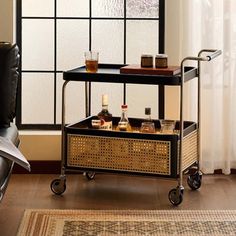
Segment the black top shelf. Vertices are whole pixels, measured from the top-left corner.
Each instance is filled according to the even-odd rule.
[[[140,84],[147,84],[170,85],[181,85],[181,74],[173,75],[175,76],[153,75],[128,74],[120,73],[120,68],[126,65],[122,64],[98,64],[98,71],[95,73],[87,73],[85,67],[86,66],[82,66],[65,72],[63,72],[63,79],[67,81],[81,81],[100,82],[119,83]],[[185,67],[185,82],[194,78],[197,77],[197,69],[194,67]]]

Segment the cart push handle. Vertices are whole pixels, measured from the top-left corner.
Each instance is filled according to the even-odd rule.
[[[210,61],[222,54],[222,51],[221,50],[209,49],[204,49],[200,51],[198,55],[198,57],[187,57],[183,59],[181,63],[181,64],[183,68],[183,63],[188,60],[203,61]],[[205,52],[210,52],[212,53],[204,57],[201,57],[201,54]]]
[[[215,58],[222,54],[222,51],[221,50],[211,49],[204,49],[200,51],[198,55],[200,58],[200,60],[207,61],[213,60]],[[204,52],[212,52],[211,54],[206,56],[207,57],[200,57],[200,55]]]

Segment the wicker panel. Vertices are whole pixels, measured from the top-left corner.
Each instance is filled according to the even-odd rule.
[[[133,139],[109,137],[91,136],[85,135],[69,134],[67,137],[68,144],[67,149],[67,166],[74,167],[82,167],[103,169],[116,170],[128,171],[144,173],[150,173],[166,175],[170,175],[171,168],[170,165],[170,160],[171,156],[170,149],[171,141],[147,140]]]
[[[194,163],[197,161],[197,130],[194,131],[185,137],[183,139],[183,152],[182,169],[184,170],[189,167]],[[179,141],[178,143],[178,149],[179,147]],[[178,159],[179,161],[179,158]],[[179,174],[179,171],[178,172]]]

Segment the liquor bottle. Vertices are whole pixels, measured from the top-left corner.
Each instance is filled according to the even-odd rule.
[[[146,117],[144,121],[142,122],[140,131],[143,133],[155,133],[155,125],[151,118],[151,108],[145,108],[145,113]]]
[[[121,111],[122,109],[121,115],[120,122],[119,120],[118,126],[118,130],[123,131],[129,131],[133,130],[131,128],[127,114],[128,105],[124,104],[125,105],[121,105]]]
[[[102,108],[101,112],[99,112],[97,116],[99,117],[97,118],[101,120],[101,124],[100,129],[111,130],[112,130],[112,115],[108,110],[108,95],[104,94],[103,96],[102,94]]]

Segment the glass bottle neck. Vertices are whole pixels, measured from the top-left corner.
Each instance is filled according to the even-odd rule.
[[[102,110],[108,110],[108,105],[104,105],[103,103],[102,108]]]
[[[146,115],[146,121],[148,122],[152,122],[152,120],[151,115]]]
[[[122,117],[127,117],[127,110],[122,110]]]
[[[127,109],[122,109],[121,118],[124,119],[128,120],[127,113]]]

